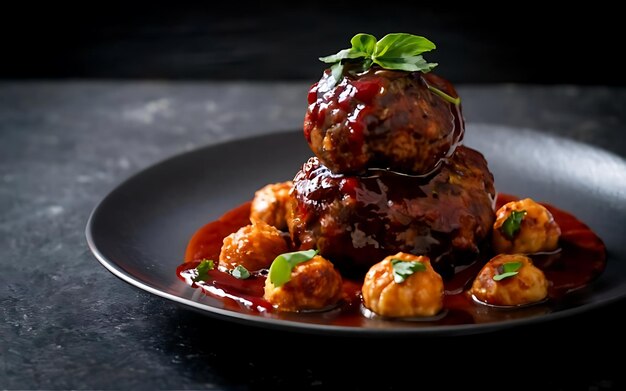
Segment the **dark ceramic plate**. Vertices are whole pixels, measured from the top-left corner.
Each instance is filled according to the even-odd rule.
[[[587,289],[575,295],[562,306],[546,311],[524,312],[496,322],[446,326],[367,319],[358,327],[335,325],[325,322],[325,315],[297,314],[279,315],[255,314],[243,309],[225,307],[224,302],[207,296],[178,280],[174,271],[182,261],[187,242],[197,229],[232,208],[252,198],[255,190],[268,183],[291,179],[300,166],[311,154],[300,132],[277,133],[210,146],[174,157],[138,173],[111,192],[93,211],[86,229],[89,246],[99,261],[116,276],[137,287],[208,315],[250,325],[318,333],[401,336],[412,335],[450,335],[488,332],[497,329],[550,320],[579,313],[626,296],[626,246],[624,239],[626,220],[626,161],[605,151],[586,145],[528,130],[488,125],[468,126],[465,143],[485,154],[494,175],[498,191],[547,202],[572,213],[588,225],[604,240],[608,250],[608,266],[600,278]]]

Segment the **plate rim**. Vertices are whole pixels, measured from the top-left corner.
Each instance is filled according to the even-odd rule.
[[[237,137],[199,146],[193,149],[176,153],[146,166],[114,185],[90,212],[85,229],[85,238],[90,251],[99,263],[118,278],[134,287],[170,301],[184,308],[196,311],[215,319],[231,321],[250,326],[312,334],[347,336],[361,336],[390,338],[448,336],[484,334],[507,329],[550,322],[574,316],[607,306],[625,298],[626,294],[612,296],[601,301],[584,303],[577,306],[536,316],[485,323],[473,324],[424,326],[415,328],[405,327],[390,327],[380,328],[361,326],[344,326],[303,322],[292,320],[267,318],[256,315],[219,308],[172,294],[151,286],[122,269],[118,263],[104,255],[97,246],[93,234],[94,222],[103,205],[118,191],[126,185],[149,171],[155,170],[178,159],[182,159],[191,154],[214,149],[244,141],[253,142],[257,139],[276,137],[277,135],[298,133],[298,129],[281,129],[249,136]],[[517,128],[512,126],[482,123],[472,123],[471,126],[502,127],[520,129],[546,137],[575,143],[613,155],[615,154],[590,144],[524,127]]]

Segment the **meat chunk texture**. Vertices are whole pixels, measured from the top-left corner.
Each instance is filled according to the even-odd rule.
[[[436,315],[443,307],[444,287],[442,277],[433,270],[428,257],[402,253],[397,253],[372,266],[364,278],[362,289],[362,295],[364,306],[381,316],[390,317],[426,317]],[[393,261],[421,263],[424,267],[410,275],[403,281],[395,282]]]
[[[268,277],[265,285],[264,298],[280,311],[295,312],[306,310],[319,310],[326,309],[336,304],[343,296],[343,285],[342,278],[331,262],[320,256],[315,256],[310,260],[296,265],[291,272],[291,279],[282,286],[275,286]]]
[[[529,304],[541,301],[548,296],[548,282],[543,272],[532,264],[531,259],[520,254],[500,254],[489,261],[481,270],[472,285],[471,292],[477,300],[483,303],[502,306],[516,306]],[[505,264],[515,264],[515,274],[499,280],[493,278],[506,272]]]
[[[424,174],[434,169],[443,157],[450,156],[463,137],[464,124],[460,106],[449,102],[431,91],[428,86],[433,86],[456,98],[456,92],[450,83],[432,73],[389,71],[375,66],[366,72],[358,74],[347,73],[340,83],[331,87],[328,81],[333,80],[328,71],[311,89],[308,100],[309,104],[304,123],[304,134],[313,152],[325,166],[335,173],[354,174],[364,173],[368,168],[377,168],[412,174]]]
[[[469,262],[479,250],[480,243],[489,233],[495,218],[493,204],[495,193],[492,175],[483,156],[475,150],[460,146],[452,157],[446,160],[438,171],[427,177],[413,177],[382,171],[374,176],[366,177],[335,175],[315,157],[309,159],[295,176],[293,189],[287,211],[289,230],[296,248],[305,249],[317,248],[321,254],[331,260],[341,272],[360,277],[373,265],[390,254],[400,252],[429,256],[435,269],[445,277],[452,274],[454,266]]]
[[[256,220],[252,224],[242,227],[237,231],[230,235],[224,238],[219,258],[219,266],[231,270],[240,265],[251,271],[255,271],[269,267],[273,260],[279,255],[288,251],[288,246],[283,233],[276,228],[260,220]]]

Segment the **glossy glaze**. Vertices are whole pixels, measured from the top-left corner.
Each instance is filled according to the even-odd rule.
[[[458,96],[452,84],[432,73],[390,71],[375,66],[365,72],[352,72],[348,70],[339,82],[335,83],[330,71],[326,71],[319,82],[312,86],[308,95],[308,107],[304,120],[304,136],[315,155],[334,173],[350,174],[361,173],[370,168],[387,168],[399,172],[415,174],[425,174],[436,168],[440,160],[453,154],[464,135],[464,122],[460,105],[448,102],[429,90],[430,85],[454,97]]]
[[[602,240],[572,214],[550,205],[544,204],[551,212],[562,231],[559,250],[549,254],[536,254],[531,256],[535,265],[544,271],[550,283],[548,300],[544,303],[522,308],[508,309],[494,308],[475,303],[466,291],[481,267],[492,255],[486,250],[468,266],[459,267],[453,276],[445,280],[444,312],[436,318],[419,321],[414,324],[445,325],[469,324],[501,321],[511,319],[535,316],[551,312],[568,299],[570,293],[585,288],[602,273],[606,265],[606,250]],[[217,259],[222,237],[248,223],[249,202],[227,213],[221,218],[202,227],[191,239],[186,252],[185,262],[175,270],[179,278],[195,288],[200,288],[207,294],[220,299],[224,308],[272,315],[274,311],[270,304],[263,299],[264,276],[260,274],[248,280],[238,280],[226,273],[216,270],[210,272],[211,279],[207,282],[193,283],[192,278],[199,259]],[[361,327],[370,316],[361,306],[360,290],[361,280],[344,280],[345,298],[337,308],[326,312],[291,314],[288,318],[306,317],[307,321],[314,321],[326,324]],[[497,199],[497,207],[518,198],[500,194]],[[403,323],[412,323],[407,321],[397,321]]]
[[[493,178],[481,153],[460,145],[452,157],[444,160],[438,170],[426,176],[409,176],[383,170],[377,171],[366,177],[339,175],[334,174],[316,158],[311,158],[295,176],[292,196],[288,203],[289,218],[287,219],[293,243],[302,248],[317,248],[322,255],[334,260],[336,266],[347,276],[364,274],[370,267],[390,254],[401,252],[429,255],[434,268],[445,277],[453,275],[455,266],[471,263],[479,251],[479,245],[489,233],[495,217],[493,209],[495,194]]]

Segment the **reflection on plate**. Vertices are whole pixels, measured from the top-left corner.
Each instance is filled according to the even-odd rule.
[[[593,147],[527,130],[487,125],[469,125],[465,143],[484,154],[494,175],[497,190],[550,203],[572,213],[592,228],[604,241],[608,250],[608,266],[600,279],[584,290],[571,295],[561,306],[548,312],[541,305],[524,311],[512,311],[505,320],[493,321],[486,313],[475,318],[475,324],[445,326],[367,318],[358,326],[344,326],[325,322],[323,317],[306,314],[255,314],[203,294],[178,280],[175,271],[182,260],[188,239],[201,226],[251,198],[255,190],[268,183],[291,179],[299,167],[311,154],[301,132],[278,133],[211,146],[171,158],[134,176],[115,189],[97,206],[89,220],[86,233],[89,246],[101,263],[114,274],[134,286],[213,316],[257,326],[291,329],[306,332],[366,335],[461,334],[485,332],[499,328],[549,320],[581,312],[626,296],[626,249],[620,234],[626,221],[626,162],[620,158]]]

